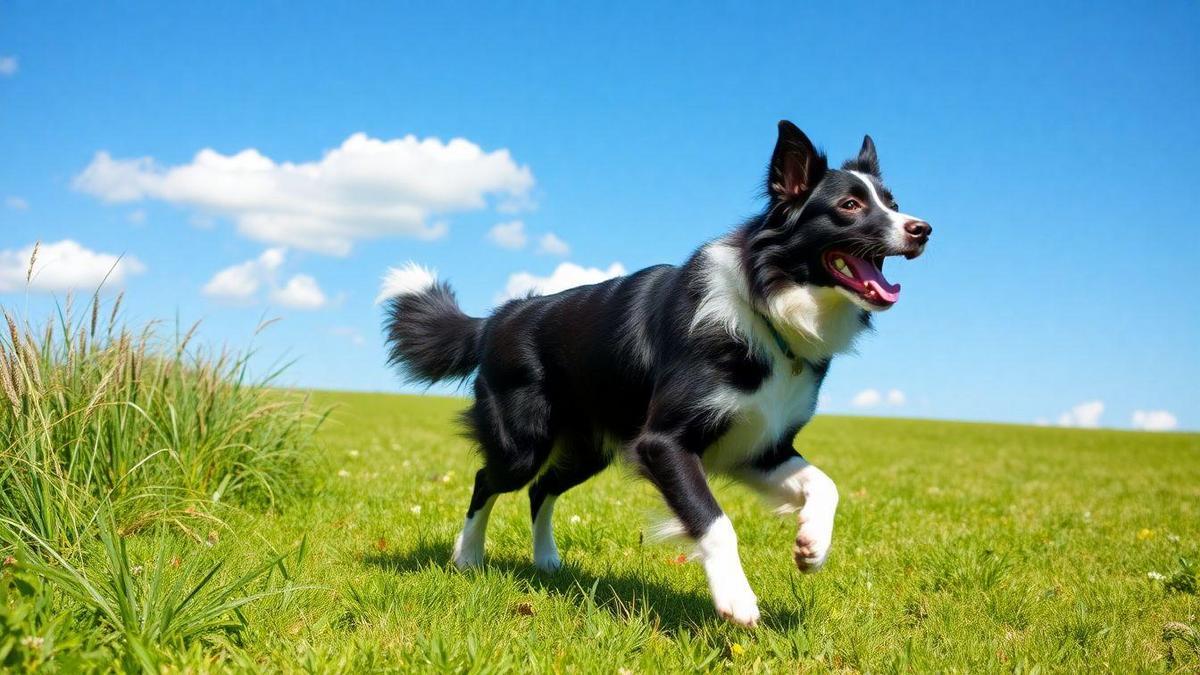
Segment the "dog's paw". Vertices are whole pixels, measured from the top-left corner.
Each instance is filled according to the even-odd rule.
[[[452,555],[452,563],[461,570],[472,569],[482,567],[484,560],[483,549],[482,545],[464,545],[463,536],[460,534],[455,543]]]
[[[816,572],[825,564],[831,545],[831,533],[823,528],[812,526],[802,520],[794,542],[793,554],[796,565],[801,572],[808,573]]]
[[[760,619],[760,613],[757,604],[757,599],[753,592],[747,588],[740,592],[723,594],[718,597],[714,597],[714,601],[717,612],[723,618],[735,624],[747,627],[755,627]]]
[[[548,573],[554,573],[559,571],[563,564],[559,555],[556,551],[551,553],[542,555],[535,555],[534,563],[537,568],[543,572]]]

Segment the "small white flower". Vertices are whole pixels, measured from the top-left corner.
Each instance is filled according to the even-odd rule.
[[[20,641],[23,646],[30,649],[40,649],[44,642],[44,638],[37,636],[31,636],[27,635],[27,636],[22,637]]]
[[[345,469],[340,469],[342,470],[339,470],[337,475],[342,478],[346,478],[350,476],[351,475],[349,471]]]
[[[414,505],[410,507],[410,512],[415,515],[419,515],[423,508],[419,505]]]
[[[130,571],[133,576],[139,576],[143,571],[143,565],[138,564],[133,566]]]
[[[1174,533],[1166,535],[1167,540],[1172,543],[1177,543],[1180,541],[1180,537]]]
[[[357,450],[350,450],[348,454],[352,458],[356,458],[360,456],[360,452]]]
[[[1083,520],[1088,521],[1090,521],[1092,517],[1092,513],[1089,511],[1084,511],[1082,515]]]
[[[1162,574],[1155,571],[1150,571],[1147,575],[1148,578],[1153,581],[1163,581],[1166,577]]]
[[[572,524],[578,524],[582,522],[582,518],[578,515],[572,515],[568,521]]]

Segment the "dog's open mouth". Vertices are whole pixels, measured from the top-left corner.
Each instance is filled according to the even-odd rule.
[[[889,283],[882,273],[883,257],[865,259],[840,251],[832,250],[826,252],[823,257],[824,265],[838,284],[857,295],[869,303],[882,308],[890,307],[898,301],[901,285]]]

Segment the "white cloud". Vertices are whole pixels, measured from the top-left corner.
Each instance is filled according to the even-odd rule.
[[[523,222],[519,220],[498,223],[491,228],[488,233],[488,239],[500,247],[513,250],[521,249],[526,245],[528,238],[525,231]]]
[[[853,406],[863,408],[874,407],[880,404],[883,398],[879,391],[875,389],[866,389],[859,392],[852,398],[851,403]]]
[[[538,252],[548,254],[560,256],[567,256],[570,252],[570,248],[568,244],[553,233],[545,233],[539,240]]]
[[[74,181],[74,188],[113,204],[157,200],[190,208],[201,217],[223,216],[232,220],[241,234],[255,240],[345,256],[358,240],[396,235],[429,239],[444,235],[447,225],[431,219],[434,215],[487,208],[490,199],[518,203],[526,199],[535,182],[530,167],[517,165],[506,148],[489,152],[461,137],[444,142],[435,138],[419,139],[411,135],[400,139],[379,140],[358,132],[315,162],[278,162],[251,148],[228,156],[211,149],[200,150],[189,164],[162,167],[151,157],[117,159],[100,151]]]
[[[287,283],[281,288],[273,290],[270,296],[271,300],[278,304],[295,309],[310,310],[319,309],[326,304],[327,298],[314,278],[308,275],[300,274],[292,276]]]
[[[264,251],[258,258],[225,268],[217,272],[202,289],[203,294],[216,298],[229,301],[248,301],[257,293],[260,287],[273,281],[275,272],[285,260],[285,248],[271,248]]]
[[[1151,410],[1147,411],[1139,410],[1135,410],[1132,416],[1132,426],[1137,429],[1148,431],[1167,431],[1175,429],[1178,424],[1177,419],[1171,412],[1164,410]]]
[[[0,58],[0,76],[10,77],[16,74],[19,69],[19,63],[16,56],[4,56]]]
[[[907,400],[905,393],[897,389],[890,389],[885,393],[873,388],[868,388],[857,393],[851,400],[851,406],[862,408],[871,408],[879,406],[883,404],[894,407],[903,406]]]
[[[17,211],[25,211],[29,209],[29,204],[27,200],[18,196],[9,196],[5,198],[4,203],[7,208]]]
[[[626,270],[620,262],[614,262],[606,269],[585,267],[569,262],[562,262],[556,268],[548,277],[539,277],[524,271],[510,275],[503,293],[499,299],[504,300],[520,297],[530,294],[539,295],[553,294],[577,286],[596,283],[625,274]]]
[[[28,286],[31,291],[56,292],[73,290],[92,291],[102,286],[121,286],[128,277],[145,272],[145,267],[136,257],[97,252],[88,249],[74,241],[68,239],[53,243],[37,245],[36,259]],[[35,247],[31,245],[20,249],[0,250],[0,292],[20,291],[26,288],[26,276]]]
[[[147,215],[144,209],[137,209],[127,214],[126,218],[128,222],[135,225],[143,225],[146,221]]]
[[[1065,427],[1074,427],[1093,428],[1098,427],[1105,407],[1102,401],[1096,400],[1081,403],[1060,414],[1057,420],[1057,425]]]

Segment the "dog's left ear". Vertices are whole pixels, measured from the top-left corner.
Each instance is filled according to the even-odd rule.
[[[869,135],[865,135],[862,146],[857,157],[851,160],[847,160],[843,165],[842,169],[857,171],[875,176],[880,176],[880,168],[875,145],[872,139]]]

